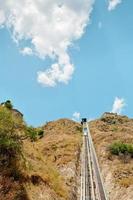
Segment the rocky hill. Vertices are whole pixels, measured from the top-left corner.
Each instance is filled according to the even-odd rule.
[[[23,115],[17,110],[13,108],[10,101],[0,104],[0,200],[76,200],[80,200],[80,156],[82,144],[82,128],[80,124],[68,119],[60,119],[52,122],[48,122],[43,126],[38,128],[30,127],[27,125],[23,119]],[[89,122],[90,131],[93,139],[99,162],[106,190],[110,200],[118,200],[119,198],[122,200],[133,200],[133,120],[125,116],[120,116],[116,114],[104,113],[104,115],[99,119]]]
[[[38,199],[39,200],[73,200],[77,199],[78,191],[78,177],[80,176],[79,167],[81,143],[81,128],[79,124],[67,119],[63,119],[47,123],[43,128],[45,134],[43,138],[33,143],[29,141],[24,141],[24,153],[30,167],[27,174],[31,177],[32,181],[26,184],[26,191],[29,197],[29,199],[34,200]]]
[[[67,119],[63,119],[52,122],[46,123],[43,127],[39,128],[28,127],[24,122],[20,115],[14,115],[14,110],[8,108],[2,105],[0,108],[0,200],[69,200],[76,200],[79,194],[80,171],[79,167],[80,163],[80,153],[82,140],[82,136],[81,134],[82,130],[81,125],[72,121]]]
[[[101,118],[93,121],[89,123],[91,133],[94,143],[98,157],[99,162],[107,192],[110,200],[119,200],[117,199],[126,200],[132,200],[133,198],[133,151],[132,147],[133,143],[133,119],[129,119],[128,117],[110,113],[105,113]]]

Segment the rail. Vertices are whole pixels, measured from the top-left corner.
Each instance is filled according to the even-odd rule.
[[[89,127],[87,122],[84,122],[83,125],[83,142],[81,158],[82,158],[81,163],[81,191],[80,200],[108,200],[105,190],[101,174],[98,161],[93,143],[90,132]]]

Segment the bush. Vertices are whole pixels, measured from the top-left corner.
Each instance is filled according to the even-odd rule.
[[[37,140],[38,134],[38,132],[34,129],[36,128],[31,127],[27,127],[26,133],[30,138],[32,142]]]
[[[132,144],[128,144],[120,142],[115,142],[111,145],[110,146],[110,152],[115,155],[119,155],[120,153],[125,154],[131,154],[129,155],[133,156],[133,145]]]
[[[44,131],[42,129],[36,130],[38,129],[34,128],[31,126],[32,127],[27,127],[26,130],[26,135],[30,138],[32,142],[37,140],[38,138],[42,138],[44,135]]]
[[[20,145],[17,140],[16,140],[13,138],[9,138],[5,136],[6,137],[0,137],[0,152],[3,154],[9,154],[7,155],[11,154],[12,156],[20,152]]]
[[[16,124],[18,128],[20,124],[18,123],[21,123],[17,121],[16,118],[13,117],[11,111],[9,110],[5,107],[0,107],[0,153],[8,156],[9,157],[13,157],[19,155],[17,154],[21,152],[21,142],[19,137],[17,133],[16,126]]]
[[[44,135],[44,131],[42,130],[38,130],[38,134],[39,138],[42,138]]]
[[[11,109],[13,108],[13,106],[10,100],[7,100],[4,104],[6,108]]]
[[[128,144],[127,148],[128,150],[128,154],[129,152],[132,156],[133,158],[133,145],[129,144]]]

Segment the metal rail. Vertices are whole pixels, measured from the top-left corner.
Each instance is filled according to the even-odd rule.
[[[88,145],[87,141],[86,136],[83,136],[83,143],[82,156],[82,160],[81,175],[81,196],[80,200],[91,200],[91,188],[92,190],[91,184],[92,176],[90,168],[90,160],[88,156]]]
[[[98,162],[95,150],[92,139],[91,137],[89,128],[87,122],[86,122],[84,123],[83,124],[83,145],[82,149],[81,174],[81,193],[80,200],[107,200],[107,196],[105,191],[102,179]]]

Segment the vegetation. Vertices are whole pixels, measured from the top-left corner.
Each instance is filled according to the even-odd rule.
[[[132,185],[133,185],[133,178],[131,177],[126,177],[121,179],[120,178],[119,183],[120,185],[127,188]]]
[[[78,126],[76,127],[77,131],[82,132],[82,126]]]
[[[9,200],[26,199],[34,193],[35,195],[34,199],[38,198],[38,193],[40,190],[42,183],[44,187],[49,188],[48,192],[49,198],[64,199],[69,199],[69,186],[65,183],[68,182],[72,187],[72,175],[66,176],[65,179],[60,170],[60,166],[64,166],[65,171],[68,163],[73,162],[76,166],[78,163],[81,141],[81,133],[82,129],[75,123],[70,120],[61,120],[54,122],[49,123],[44,127],[35,128],[31,126],[30,127],[25,124],[21,116],[14,114],[13,106],[10,101],[7,101],[0,106],[0,167],[1,175],[0,184],[2,187],[0,191],[1,199]],[[44,136],[44,129],[45,128],[46,134],[45,141],[40,139]]]
[[[4,104],[6,108],[11,109],[13,108],[12,102],[9,100],[7,100]]]
[[[23,121],[19,118],[15,117],[12,112],[12,110],[5,106],[0,106],[0,166],[1,176],[0,184],[1,186],[2,184],[0,196],[1,194],[1,199],[6,199],[4,200],[10,199],[12,200],[11,195],[13,196],[15,195],[11,193],[12,190],[10,189],[14,187],[14,182],[16,182],[20,180],[22,176],[20,175],[22,174],[20,170],[20,163],[23,159],[22,160],[23,155],[22,150],[22,141],[20,136],[24,126]],[[19,190],[21,194],[21,184],[17,184],[15,187],[14,192]],[[9,189],[7,191],[7,188],[11,188]],[[4,180],[4,182],[1,181],[2,180]]]
[[[29,157],[30,162],[30,166],[28,174],[35,177],[37,180],[36,188],[40,186],[40,183],[46,183],[44,184],[49,187],[48,195],[49,193],[49,199],[61,200],[72,199],[71,194],[72,189],[73,191],[73,186],[75,183],[75,178],[73,173],[69,173],[69,169],[74,165],[77,166],[80,158],[80,148],[82,141],[82,135],[77,127],[80,126],[76,123],[66,119],[62,119],[57,121],[51,122],[44,127],[46,134],[44,140],[40,140],[33,144],[28,140],[26,143],[26,150]],[[38,138],[41,131],[41,129],[36,129],[38,132]],[[72,171],[75,173],[77,169],[72,167]],[[48,196],[47,195],[47,189],[44,195]],[[32,184],[29,186],[34,189]],[[74,195],[76,195],[75,193],[74,191]]]
[[[54,165],[55,164],[51,163],[47,162],[46,165],[45,170],[43,175],[44,177],[45,182],[52,188],[53,188],[57,195],[60,195],[58,196],[66,198],[67,194],[68,196],[67,192],[68,192],[66,187],[64,183],[63,177],[60,174],[58,170]]]
[[[28,137],[29,136],[31,140],[32,141],[36,141],[37,139],[37,135],[38,137],[37,131],[32,127],[27,127],[26,133]]]
[[[38,139],[42,138],[44,135],[44,131],[41,129],[37,130],[39,129],[34,128],[31,126],[32,127],[27,127],[26,130],[26,135],[30,138],[32,142],[36,141]]]
[[[44,132],[41,128],[39,131],[38,129],[38,134],[39,138],[42,138],[44,136]]]
[[[38,139],[43,137],[44,133],[42,129],[36,129],[32,127],[27,127],[25,123],[24,125],[23,119],[19,118],[18,117],[13,115],[11,108],[13,107],[11,101],[10,102],[9,100],[4,103],[5,106],[0,106],[0,153],[14,156],[21,152],[22,142],[22,138],[21,136],[25,135],[29,137],[30,137],[31,141],[35,141]]]
[[[16,119],[12,114],[10,110],[9,110],[5,107],[0,107],[0,153],[2,154],[6,154],[8,156],[14,156],[19,152],[21,151],[21,142],[19,136],[17,132],[17,129],[22,126],[21,121]]]
[[[25,187],[25,183],[31,178],[27,171],[28,169],[28,164],[30,164],[25,150],[25,146],[27,145],[32,146],[32,145],[31,141],[35,141],[38,139],[42,138],[44,134],[43,129],[39,128],[28,127],[21,116],[14,114],[13,106],[10,100],[8,100],[0,105],[0,168],[1,174],[0,185],[2,185],[2,187],[0,191],[0,195],[2,195],[1,199],[5,199],[6,200],[10,199],[12,200],[19,199],[23,199],[27,200],[28,198],[26,194]],[[30,141],[26,139],[30,138]],[[7,187],[11,189],[7,190]],[[4,183],[2,182],[4,179]]]
[[[133,158],[133,145],[132,144],[128,144],[121,142],[115,142],[111,144],[110,147],[110,152],[115,155],[124,154],[130,154]]]

